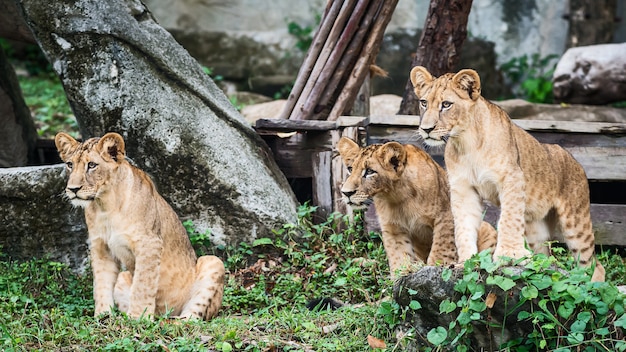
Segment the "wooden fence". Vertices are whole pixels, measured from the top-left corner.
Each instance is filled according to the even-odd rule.
[[[351,213],[341,201],[340,188],[347,173],[334,146],[343,135],[356,140],[363,145],[393,141],[421,145],[416,132],[419,122],[418,116],[394,115],[365,117],[343,116],[335,121],[325,121],[266,119],[257,120],[256,129],[270,147],[279,166],[289,180],[311,179],[311,199],[313,204],[318,206],[323,216],[332,212]],[[530,133],[541,142],[558,144],[570,151],[585,169],[590,183],[592,197],[591,212],[597,244],[626,246],[626,124],[619,123],[525,120],[512,120],[518,125]],[[494,224],[497,217],[497,210],[489,207],[486,219]],[[443,150],[429,152],[434,159],[443,164]],[[594,198],[601,199],[599,203]]]

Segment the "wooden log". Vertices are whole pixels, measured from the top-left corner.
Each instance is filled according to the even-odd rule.
[[[368,6],[369,0],[360,0],[356,5],[346,24],[340,37],[321,71],[319,76],[315,82],[312,82],[312,90],[305,98],[304,104],[302,109],[303,113],[303,119],[308,119],[324,110],[325,106],[317,106],[322,97],[322,93],[329,87],[329,82],[331,77],[335,75],[335,70],[343,57],[345,51],[348,46],[355,37],[355,33]],[[333,91],[340,87],[334,86],[330,86]]]
[[[356,0],[348,0],[343,5],[334,23],[322,50],[318,56],[312,71],[299,97],[289,118],[295,120],[306,120],[307,114],[303,109],[304,103],[309,96],[319,77],[329,57],[336,46],[336,43],[356,3]]]
[[[391,18],[391,16],[397,4],[398,0],[388,0],[380,2],[380,12],[375,21],[371,32],[368,36],[368,39],[363,48],[360,56],[356,63],[351,75],[339,96],[328,117],[330,121],[335,120],[348,109],[352,106],[358,89],[362,84],[369,71],[369,67],[373,62],[378,53],[384,31]]]
[[[332,107],[340,93],[342,88],[346,83],[353,68],[363,48],[365,37],[370,33],[372,24],[376,18],[379,8],[378,3],[372,3],[369,8],[344,54],[325,88],[320,99],[319,104],[321,108],[311,119],[320,120],[327,119]]]
[[[297,76],[298,77],[290,93],[286,103],[279,117],[282,119],[287,119],[289,118],[298,99],[312,71],[318,56],[324,46],[329,33],[332,27],[331,25],[335,20],[341,8],[342,1],[338,0],[329,0],[326,10],[319,27],[315,34],[310,47],[301,66]]]

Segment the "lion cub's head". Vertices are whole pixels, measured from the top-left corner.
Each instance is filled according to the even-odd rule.
[[[341,189],[344,202],[354,209],[365,209],[375,195],[391,191],[395,182],[401,178],[407,159],[407,154],[403,146],[396,142],[390,142],[382,145],[378,144],[372,145],[362,148],[350,138],[342,137],[337,144],[337,148],[341,157],[349,172],[349,176],[344,182]]]
[[[449,138],[453,138],[469,124],[472,117],[471,108],[479,98],[481,93],[480,79],[476,71],[469,69],[462,70],[455,74],[449,73],[435,79],[423,66],[417,66],[410,71],[410,78],[414,87],[414,91],[419,100],[420,113],[421,119],[418,132],[428,146],[443,146]]]
[[[65,162],[69,176],[65,191],[66,196],[74,206],[86,207],[92,201],[97,198],[110,187],[112,174],[124,159],[125,155],[125,146],[123,138],[118,133],[108,133],[100,138],[91,138],[81,144],[69,135],[61,132],[56,135],[55,143],[61,159]]]

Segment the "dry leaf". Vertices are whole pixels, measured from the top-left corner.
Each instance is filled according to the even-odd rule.
[[[488,308],[492,308],[497,298],[496,294],[492,293],[494,292],[489,292],[486,298],[485,303]]]
[[[374,337],[370,335],[369,334],[367,338],[369,346],[372,348],[385,349],[386,347],[386,345],[384,341],[380,339]]]

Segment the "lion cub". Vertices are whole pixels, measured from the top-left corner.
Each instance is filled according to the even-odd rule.
[[[344,137],[338,141],[337,148],[350,174],[343,184],[341,190],[344,202],[354,209],[363,209],[373,200],[381,226],[383,243],[392,275],[403,267],[415,262],[424,262],[429,265],[457,263],[457,249],[455,245],[453,217],[450,208],[450,203],[446,173],[426,152],[414,146],[392,142],[372,145],[362,148],[350,138]],[[484,221],[481,226],[481,233],[474,246],[481,250],[495,247],[496,233],[492,226]]]
[[[504,111],[481,96],[481,84],[479,76],[474,70],[466,69],[454,74],[446,74],[436,79],[423,67],[414,67],[409,75],[419,100],[421,120],[418,132],[428,146],[446,145],[444,153],[451,193],[452,208],[455,224],[456,241],[460,260],[467,259],[477,251],[475,242],[483,210],[482,201],[486,200],[501,208],[501,213],[498,223],[498,239],[493,258],[503,256],[519,258],[529,254],[524,244],[524,237],[532,251],[549,254],[549,248],[544,242],[555,238],[558,231],[574,256],[584,266],[595,265],[592,281],[604,281],[605,272],[600,262],[594,257],[594,236],[591,220],[588,182],[583,168],[570,154],[558,145],[542,144],[522,129],[513,123]]]
[[[158,193],[153,183],[147,174],[130,164],[125,158],[125,142],[118,133],[108,133],[101,138],[91,138],[81,144],[65,133],[58,133],[54,139],[61,158],[66,164],[69,177],[65,191],[65,195],[73,205],[83,207],[89,234],[91,266],[93,270],[95,311],[96,316],[110,311],[116,303],[119,309],[134,318],[165,313],[171,310],[172,315],[187,318],[209,319],[216,315],[222,303],[225,270],[222,261],[214,256],[204,256],[197,258],[184,228],[174,211]],[[120,273],[121,266],[127,270]]]

